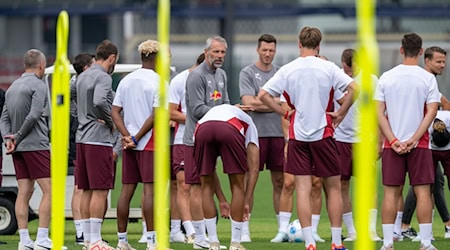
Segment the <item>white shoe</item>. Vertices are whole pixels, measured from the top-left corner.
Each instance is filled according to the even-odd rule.
[[[108,243],[107,243],[102,240],[99,240],[89,245],[88,250],[99,250],[97,249],[106,250],[114,250],[116,249],[108,245]]]
[[[402,241],[404,240],[404,236],[400,234],[394,232],[393,235],[393,241]],[[414,239],[413,240],[414,242]],[[419,240],[420,242],[420,239]]]
[[[241,241],[239,242],[252,242],[249,234],[242,234],[241,237]]]
[[[220,247],[220,243],[218,242],[211,242],[210,245],[209,250],[218,250],[222,249]]]
[[[276,236],[273,239],[272,238],[270,242],[273,243],[277,243],[288,242],[288,237],[287,233],[282,232],[278,232]]]
[[[48,250],[52,249],[52,243],[51,239],[47,238],[46,240],[38,242],[39,241],[35,241],[34,244],[34,250]],[[66,246],[62,246],[62,250],[67,250],[67,248]]]
[[[192,235],[187,236],[186,243],[189,244],[194,244],[195,240],[195,234],[190,234]]]
[[[131,246],[128,242],[119,242],[117,246],[116,250],[137,250]]]
[[[357,237],[356,238],[356,233],[350,233],[352,234],[348,234],[348,236],[342,241],[348,241],[346,242],[352,241],[356,241]]]
[[[32,241],[28,243],[25,243],[19,242],[18,246],[18,250],[33,250],[34,248],[34,242]]]
[[[145,233],[144,232],[138,242],[139,243],[147,243],[147,238]]]
[[[210,243],[208,241],[204,240],[202,241],[194,241],[193,248],[196,249],[209,249],[210,247]]]
[[[323,243],[324,242],[326,241],[320,237],[317,232],[313,232],[312,234],[314,241]]]
[[[393,246],[391,243],[390,245],[386,247],[387,246],[381,245],[383,246],[379,249],[381,250],[394,250]]]
[[[450,237],[450,227],[444,226],[445,232],[444,237],[445,239],[449,239]]]
[[[421,243],[420,250],[437,250],[437,248],[430,244],[430,245],[426,247],[422,244]]]
[[[235,242],[231,242],[229,249],[230,250],[246,250],[246,248],[239,243]]]
[[[177,233],[173,235],[171,233],[169,242],[171,243],[175,242],[184,243],[186,242],[186,238],[184,234],[180,231],[177,232]]]
[[[369,232],[369,235],[372,241],[382,241],[382,238],[378,236],[376,232]]]

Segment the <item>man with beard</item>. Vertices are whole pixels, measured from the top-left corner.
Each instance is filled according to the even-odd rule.
[[[218,105],[230,103],[227,91],[227,79],[225,71],[221,67],[223,63],[227,47],[227,42],[222,36],[213,36],[207,39],[204,51],[206,60],[190,73],[186,81],[186,103],[187,111],[186,115],[185,132],[183,138],[183,143],[187,146],[185,149],[185,183],[190,185],[190,205],[192,218],[192,222],[195,231],[194,248],[210,248],[210,245],[206,238],[205,231],[205,223],[207,228],[210,242],[218,243],[216,231],[216,209],[214,204],[202,204],[202,194],[200,178],[194,159],[194,143],[193,139],[194,131],[198,121],[213,107]],[[214,179],[217,189],[220,185],[216,173]]]
[[[241,70],[239,79],[240,93],[242,104],[250,106],[255,110],[249,113],[258,129],[260,152],[260,164],[259,169],[263,170],[265,165],[267,169],[271,171],[271,176],[273,188],[273,205],[278,223],[279,221],[279,211],[281,191],[283,186],[283,173],[284,141],[281,123],[281,117],[261,101],[257,96],[261,87],[272,77],[279,68],[278,64],[273,66],[272,62],[276,52],[276,39],[273,35],[267,34],[263,34],[258,39],[258,45],[256,51],[259,57],[257,61],[247,66]],[[249,227],[249,220],[243,223],[242,231],[241,242],[251,242]],[[250,211],[252,208],[253,203],[250,203]],[[280,97],[275,97],[278,101]]]
[[[77,146],[76,150],[77,172],[78,187],[83,190],[81,201],[81,208],[82,228],[84,235],[84,241],[88,250],[93,249],[114,249],[101,239],[101,229],[108,191],[113,188],[114,182],[115,170],[113,158],[114,124],[111,116],[111,112],[113,97],[111,72],[113,73],[119,54],[117,47],[110,40],[104,40],[97,46],[96,53],[96,61],[91,67],[78,77],[77,88],[78,120],[79,124],[76,137]]]

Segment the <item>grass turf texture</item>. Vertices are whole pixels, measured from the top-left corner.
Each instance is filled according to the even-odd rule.
[[[255,205],[252,214],[250,226],[252,242],[243,244],[249,249],[258,249],[262,250],[277,249],[304,249],[304,243],[286,243],[276,244],[268,242],[275,236],[277,229],[276,218],[273,211],[272,200],[272,191],[270,177],[270,172],[264,170],[260,175],[256,189],[255,198]],[[444,226],[437,212],[434,218],[433,229],[435,240],[432,244],[439,249],[450,249],[450,239],[444,239]],[[317,243],[318,249],[329,249],[331,236],[330,227],[326,211],[324,201],[319,229],[319,235],[328,241],[325,243]],[[115,219],[108,219],[104,221],[102,229],[102,237],[110,242],[110,245],[115,247],[117,243],[117,227]],[[129,223],[128,230],[128,238],[130,243],[137,249],[145,249],[146,245],[137,243],[141,236],[142,230],[142,225],[140,220],[139,223]],[[229,246],[231,234],[230,223],[228,220],[220,219],[218,223],[218,229],[219,239],[222,245]],[[67,220],[65,230],[65,245],[70,249],[81,249],[81,247],[75,244],[75,230],[72,220]],[[14,235],[0,235],[0,240],[8,243],[4,245],[0,245],[0,249],[5,250],[11,250],[16,249],[19,239],[18,232]],[[402,242],[395,242],[395,250],[418,249],[420,244],[406,239]],[[222,186],[226,195],[230,200],[230,194],[228,180],[226,176],[221,173],[222,169],[219,165],[220,178]],[[116,190],[113,192],[111,201],[113,205],[117,204],[117,198],[120,191],[120,166],[118,166],[118,176],[116,180]],[[192,245],[177,243],[172,243],[171,248],[178,250],[192,249]],[[37,220],[30,222],[29,227],[31,238],[35,239],[37,228]],[[137,191],[132,203],[132,207],[138,207],[140,203],[140,189]],[[378,234],[382,237],[381,226],[381,212],[379,210],[377,228]],[[415,215],[412,222],[412,226],[419,229]],[[353,249],[353,243],[349,242],[345,244],[348,249]],[[382,194],[382,187],[380,183],[377,188],[379,193]],[[448,190],[446,190],[447,201],[450,201],[450,196]],[[378,242],[375,249],[379,249],[382,242]],[[295,210],[291,220],[297,217]],[[404,191],[408,191],[406,186]],[[380,205],[381,197],[378,202]],[[346,230],[344,226],[344,235]]]

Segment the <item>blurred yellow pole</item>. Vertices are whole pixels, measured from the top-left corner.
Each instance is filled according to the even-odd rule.
[[[67,11],[61,11],[58,17],[56,34],[57,50],[51,89],[52,89],[51,101],[52,105],[51,124],[51,174],[52,195],[51,216],[51,234],[53,245],[53,249],[62,249],[64,242],[65,216],[65,189],[68,163],[69,133],[69,116],[70,90],[69,83],[70,79],[69,70],[69,61],[67,57],[67,52],[69,28],[69,19]]]
[[[160,107],[156,109],[155,124],[155,129],[156,133],[155,142],[155,183],[154,200],[155,208],[154,212],[155,218],[155,228],[157,232],[158,249],[164,249],[168,248],[169,242],[169,205],[170,189],[169,174],[170,170],[169,159],[169,119],[167,93],[167,82],[169,81],[170,71],[169,39],[170,27],[170,0],[158,0],[157,28],[158,40],[160,44],[160,49],[158,53],[157,60],[156,70],[160,77]]]
[[[372,80],[371,74],[377,74],[378,70],[378,48],[376,40],[376,30],[375,23],[376,19],[375,10],[375,0],[356,0],[356,7],[358,34],[358,42],[357,63],[362,71],[362,77],[361,90],[359,98],[359,121],[361,130],[359,135],[360,143],[355,146],[354,157],[354,165],[356,185],[356,198],[354,203],[356,206],[356,225],[358,238],[355,244],[355,249],[374,249],[375,246],[369,235],[369,210],[374,208],[374,202],[377,195],[375,187],[377,178],[375,164],[378,151],[376,147],[378,138],[377,133],[378,129],[376,115],[376,106],[373,100],[374,84]]]

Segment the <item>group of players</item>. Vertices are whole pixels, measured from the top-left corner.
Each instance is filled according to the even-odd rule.
[[[231,219],[231,235],[230,250],[246,249],[240,242],[251,242],[249,224],[258,172],[266,168],[270,170],[273,187],[273,203],[278,223],[278,233],[270,242],[277,243],[287,241],[287,230],[293,207],[293,191],[296,191],[298,216],[302,226],[306,250],[316,249],[316,243],[324,241],[317,233],[322,203],[322,188],[325,189],[327,209],[331,224],[331,249],[345,250],[342,237],[342,220],[348,229],[344,241],[353,241],[357,237],[354,225],[349,190],[349,181],[352,175],[352,146],[359,141],[356,123],[358,112],[357,102],[361,72],[354,61],[355,52],[351,49],[344,50],[341,57],[342,69],[319,54],[322,35],[318,28],[305,27],[298,33],[300,57],[281,67],[273,64],[277,42],[274,36],[266,34],[259,37],[257,47],[258,60],[242,70],[239,79],[241,105],[230,105],[225,71],[221,69],[227,49],[227,40],[217,35],[207,39],[205,48],[193,66],[176,75],[169,85],[169,113],[175,129],[172,153],[171,241],[191,243],[194,249],[222,249],[216,229],[217,213],[213,195],[218,197],[221,217]],[[101,238],[101,227],[105,211],[108,191],[114,187],[115,161],[122,150],[122,186],[117,208],[118,244],[116,250],[134,250],[127,239],[127,225],[130,201],[139,182],[144,183],[142,208],[145,226],[142,241],[147,243],[147,250],[158,249],[153,222],[153,171],[154,110],[159,106],[159,76],[155,71],[156,57],[160,47],[157,41],[147,40],[137,47],[143,67],[122,78],[115,94],[112,90],[112,73],[119,57],[119,50],[106,39],[97,46],[95,58],[87,54],[78,56],[73,63],[78,75],[72,81],[72,115],[77,122],[76,131],[75,183],[77,187],[74,211],[79,211],[75,224],[84,249],[114,249]],[[379,81],[372,75],[378,109],[378,117],[383,147],[381,152],[384,195],[382,210],[383,249],[393,249],[394,240],[411,233],[411,227],[400,227],[403,204],[401,193],[407,171],[418,203],[417,211],[420,232],[421,250],[437,249],[431,244],[432,195],[430,185],[434,183],[437,161],[443,162],[445,173],[448,152],[450,117],[446,111],[437,111],[439,102],[445,110],[450,103],[439,93],[435,76],[441,73],[445,65],[445,51],[435,46],[425,51],[425,70],[417,65],[423,52],[421,36],[411,33],[403,35],[401,51],[403,63],[383,74]],[[0,121],[0,128],[8,153],[12,154],[19,185],[19,196],[16,203],[20,240],[18,249],[51,249],[51,242],[48,237],[48,225],[50,217],[50,155],[48,139],[46,86],[41,80],[45,66],[45,56],[39,50],[29,50],[25,56],[25,73],[6,91],[5,104]],[[34,179],[38,182],[44,194],[40,208],[39,226],[36,242],[32,241],[27,230],[26,213]],[[229,176],[232,197],[230,205],[222,191],[215,167],[218,155],[222,158],[224,172]],[[373,240],[382,240],[376,233],[377,209],[371,209],[369,231]]]

